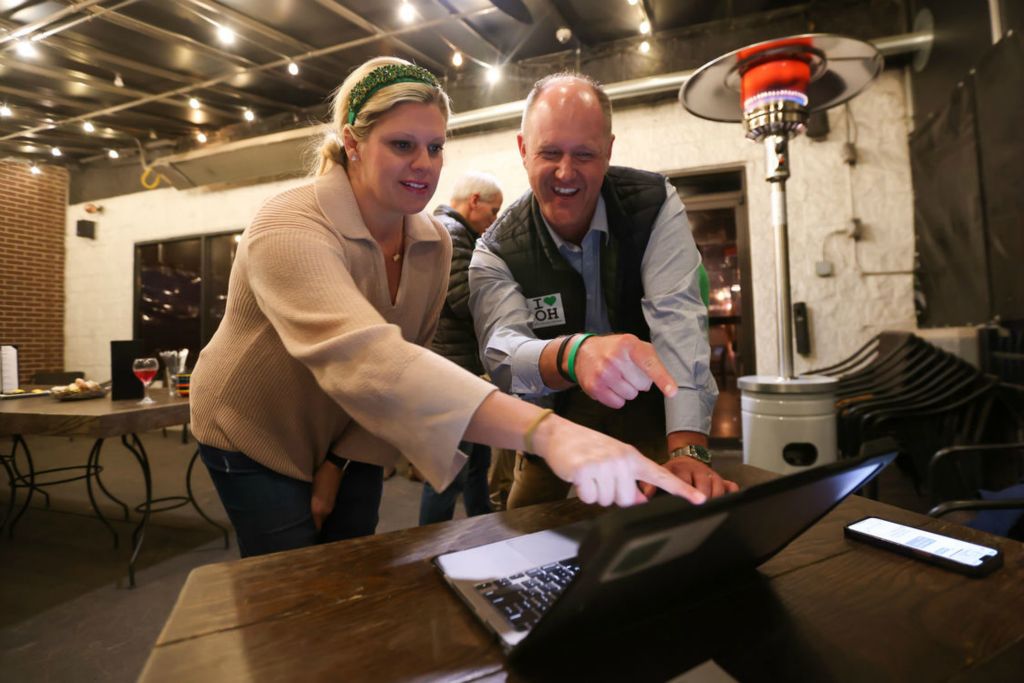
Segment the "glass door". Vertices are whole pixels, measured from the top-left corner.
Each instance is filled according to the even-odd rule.
[[[756,373],[750,276],[749,236],[747,227],[742,171],[723,171],[705,174],[683,176],[672,179],[684,203],[695,241],[702,257],[709,281],[709,343],[711,350],[711,369],[721,393],[712,419],[712,439],[717,447],[738,447],[741,434],[740,401],[737,377]]]

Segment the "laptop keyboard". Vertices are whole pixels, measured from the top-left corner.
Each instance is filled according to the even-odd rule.
[[[567,559],[504,578],[475,585],[475,589],[496,608],[517,631],[526,631],[532,628],[544,612],[572,581],[580,571],[580,566],[575,559]]]

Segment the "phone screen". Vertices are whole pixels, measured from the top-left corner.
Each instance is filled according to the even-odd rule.
[[[852,530],[885,541],[923,552],[971,567],[981,566],[987,557],[998,555],[998,550],[884,520],[871,517],[848,526]]]

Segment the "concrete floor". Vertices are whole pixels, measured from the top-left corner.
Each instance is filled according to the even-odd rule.
[[[133,513],[132,522],[119,521],[120,507],[98,494],[99,506],[118,532],[121,547],[114,549],[111,533],[93,516],[83,480],[50,487],[51,504],[48,510],[39,494],[15,527],[13,539],[0,538],[0,681],[135,681],[190,570],[201,565],[238,559],[235,539],[225,551],[221,534],[187,506],[152,516],[137,564],[137,588],[128,588],[127,565],[132,530],[139,515]],[[183,494],[185,471],[195,448],[194,440],[182,445],[179,431],[143,433],[142,437],[153,471],[154,497]],[[142,502],[143,479],[137,463],[118,441],[104,443],[102,479],[113,494],[132,506]],[[379,529],[381,533],[416,525],[421,484],[397,475],[386,482]],[[92,442],[82,438],[31,437],[27,439],[37,470],[84,463]],[[193,485],[197,501],[212,518],[227,526],[227,518],[202,464],[194,469]],[[6,490],[0,493],[0,518],[8,501]],[[455,516],[465,516],[460,504]]]
[[[92,514],[83,481],[50,487],[51,504],[48,510],[38,494],[15,528],[13,539],[0,538],[0,680],[26,682],[135,681],[190,571],[200,565],[237,559],[236,544],[225,551],[220,533],[201,519],[190,506],[160,513],[151,519],[137,566],[137,588],[127,587],[127,563],[133,522],[116,521],[119,508],[101,496],[100,505],[120,535],[120,547],[114,550],[110,533]],[[196,445],[181,443],[180,431],[143,433],[142,438],[153,469],[154,498],[183,493],[185,472]],[[107,442],[101,460],[104,482],[113,494],[133,506],[141,502],[143,482],[139,466],[119,442]],[[416,525],[421,485],[398,475],[385,482],[379,534]],[[37,469],[83,464],[92,442],[81,438],[30,437],[28,441]],[[193,482],[196,499],[209,515],[226,526],[227,520],[204,467],[196,466]],[[889,468],[882,483],[882,500],[915,508],[922,506],[896,468]],[[6,510],[6,490],[0,492],[0,511]],[[724,457],[740,457],[737,452],[719,454]],[[465,516],[460,504],[455,516]]]

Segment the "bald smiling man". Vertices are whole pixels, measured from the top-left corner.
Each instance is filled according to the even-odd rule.
[[[556,74],[539,81],[528,96],[517,141],[531,189],[511,205],[477,243],[470,266],[470,304],[485,369],[500,388],[553,409],[559,415],[625,441],[707,495],[718,496],[738,488],[712,470],[707,438],[718,391],[709,367],[707,317],[698,282],[700,260],[682,203],[664,175],[610,165],[613,142],[611,102],[597,83],[579,74]],[[519,454],[508,505],[512,508],[565,498],[569,489],[536,455]],[[653,486],[641,490],[652,496]]]

